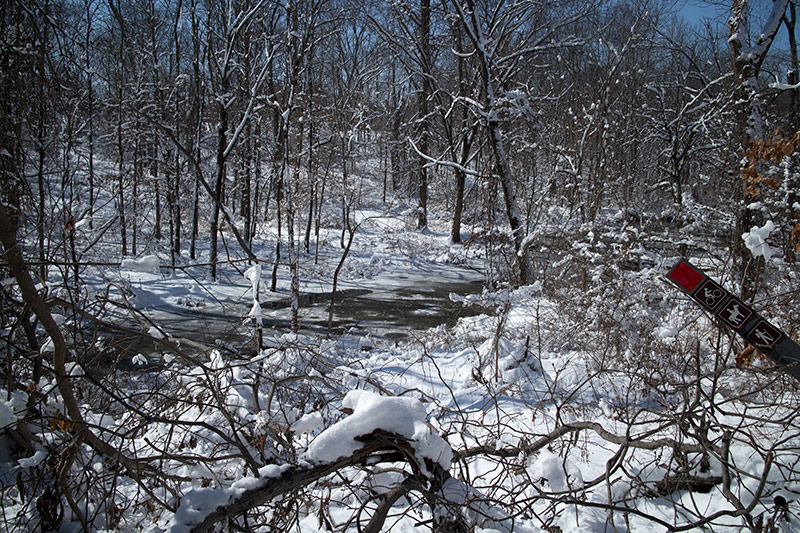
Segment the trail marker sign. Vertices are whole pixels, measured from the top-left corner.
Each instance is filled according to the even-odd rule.
[[[717,317],[736,332],[743,330],[744,328],[757,313],[733,295],[726,302],[717,314]]]
[[[747,334],[746,337],[753,345],[760,349],[771,349],[776,347],[783,336],[782,332],[765,320],[762,317],[750,330]]]
[[[702,306],[707,310],[713,313],[720,306],[723,301],[726,301],[728,294],[721,286],[709,278],[705,278],[699,285],[693,294],[693,298]]]
[[[718,319],[723,324],[732,329],[759,350],[778,364],[787,366],[787,371],[800,382],[800,346],[743,302],[686,260],[680,260],[667,275],[668,279],[689,296],[699,305]]]

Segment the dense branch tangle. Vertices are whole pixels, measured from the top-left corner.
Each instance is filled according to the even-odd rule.
[[[304,504],[330,505],[330,493],[344,486],[352,516],[336,526],[378,531],[390,517],[449,502],[444,487],[487,492],[476,499],[548,528],[577,504],[631,520],[645,515],[632,505],[668,496],[676,518],[662,527],[677,530],[734,520],[753,531],[773,488],[795,478],[796,411],[769,402],[797,396],[769,371],[733,369],[732,356],[742,348],[689,312],[674,342],[659,337],[676,317],[654,270],[678,254],[695,254],[729,274],[727,250],[751,227],[741,210],[760,186],[761,216],[780,224],[787,264],[798,252],[796,139],[768,138],[765,132],[798,124],[797,105],[787,114],[779,87],[767,99],[758,75],[781,78],[787,70],[767,56],[781,24],[794,28],[794,1],[775,1],[765,25],[748,38],[750,1],[734,0],[729,39],[732,57],[720,60],[718,43],[675,23],[666,2],[407,1],[362,3],[337,0],[242,1],[168,0],[9,0],[0,7],[0,231],[5,252],[0,260],[0,285],[3,374],[17,442],[27,508],[42,507],[42,528],[70,518],[87,528],[120,528],[120,520],[166,520],[195,489],[223,489],[272,463],[289,465],[283,473],[205,518],[208,528],[225,520],[245,529],[259,507],[276,510],[275,525],[297,524]],[[457,256],[485,244],[488,278],[499,287],[546,280],[540,304],[554,308],[552,323],[530,321],[519,332],[507,305],[497,312],[492,351],[470,373],[489,401],[474,413],[440,399],[429,405],[456,448],[455,477],[421,466],[402,437],[366,434],[362,450],[327,465],[305,465],[298,458],[314,433],[297,435],[290,429],[298,417],[314,413],[327,423],[339,418],[335,402],[353,386],[392,394],[403,376],[381,379],[366,371],[359,349],[341,358],[335,343],[285,337],[252,356],[190,340],[161,338],[166,329],[139,310],[124,311],[140,328],[112,323],[101,311],[129,307],[124,285],[96,268],[122,265],[126,255],[158,255],[165,279],[206,269],[211,279],[241,274],[241,262],[273,265],[271,290],[284,270],[292,296],[292,329],[298,332],[302,261],[310,261],[312,226],[316,241],[314,259],[342,258],[318,279],[333,284],[327,329],[332,330],[337,283],[372,222],[363,206],[403,228],[429,228],[419,239],[433,238],[448,218]],[[500,344],[524,338],[526,358],[570,350],[586,356],[581,377],[556,368],[542,391],[528,391],[525,380],[499,383],[519,368],[500,368]],[[100,343],[99,330],[129,335],[175,359],[127,372],[93,363],[113,351]],[[532,463],[559,453],[556,474],[587,449],[596,441],[610,454],[604,470],[580,486],[532,474]],[[784,264],[754,304],[784,311],[783,324],[796,326],[796,275]],[[707,517],[680,494],[716,490],[729,506]],[[351,472],[380,478],[377,465],[400,475],[380,494]],[[546,420],[532,431],[502,410],[505,397],[525,407],[515,415]],[[747,148],[746,188],[731,178]],[[602,399],[614,428],[589,418]],[[736,445],[748,449],[754,468],[737,465]],[[296,505],[280,517],[276,500],[293,497]],[[585,501],[587,495],[606,486],[607,502]],[[458,516],[456,528],[482,522]],[[2,495],[12,499],[17,487],[8,483]],[[695,327],[700,342],[683,342]],[[731,124],[740,124],[741,137],[730,136]],[[383,179],[380,202],[372,190]],[[139,487],[123,496],[122,484]]]

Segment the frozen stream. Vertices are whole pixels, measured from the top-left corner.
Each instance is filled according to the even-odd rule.
[[[346,333],[384,341],[401,340],[411,337],[417,332],[441,325],[453,326],[459,317],[477,314],[481,310],[471,307],[466,308],[450,299],[450,294],[466,295],[482,292],[483,276],[476,270],[451,266],[429,269],[422,271],[408,270],[389,276],[355,282],[342,282],[337,290],[332,328],[335,335]],[[254,327],[245,317],[251,304],[246,297],[239,301],[228,301],[192,307],[164,304],[141,310],[166,333],[176,338],[185,338],[211,345],[221,342],[243,352],[254,351]],[[312,335],[327,335],[330,291],[304,291],[301,296],[301,307],[299,312],[300,332]],[[291,322],[291,301],[288,291],[262,293],[260,300],[264,314],[263,324],[265,336],[289,331]],[[117,360],[128,361],[138,353],[152,353],[153,343],[140,338],[120,337],[115,335],[113,339]]]
[[[372,286],[368,284],[352,285],[337,291],[333,324],[336,332],[390,339],[403,339],[418,331],[441,325],[453,326],[459,317],[476,314],[477,310],[466,308],[450,299],[449,294],[465,295],[482,292],[482,278],[466,279],[440,279],[409,274],[400,274],[393,278],[394,285]],[[301,327],[326,333],[330,293],[320,293],[315,302],[300,309]],[[269,309],[265,308],[266,315],[271,318],[266,321],[266,326],[288,327],[290,315],[287,302],[287,308],[279,311],[277,319],[270,317]]]

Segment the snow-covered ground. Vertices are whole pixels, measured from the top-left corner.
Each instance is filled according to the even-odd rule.
[[[268,291],[271,266],[232,263],[212,282],[203,267],[161,268],[165,259],[154,256],[125,259],[121,266],[87,274],[87,298],[126,299],[135,312],[126,324],[138,323],[153,350],[127,354],[125,369],[99,374],[77,353],[71,371],[83,393],[84,417],[94,431],[128,455],[149,465],[138,478],[114,459],[85,446],[72,468],[82,470],[74,490],[86,520],[99,530],[183,531],[215,516],[266,491],[296,482],[290,489],[261,500],[237,527],[261,531],[360,531],[372,518],[385,511],[384,531],[430,530],[432,521],[455,516],[474,531],[663,531],[693,525],[696,531],[738,531],[775,518],[775,526],[786,532],[800,524],[800,451],[796,384],[761,367],[737,369],[731,344],[708,319],[662,280],[675,259],[629,245],[648,266],[624,272],[597,250],[612,244],[590,237],[548,265],[534,284],[514,289],[503,287],[450,296],[450,301],[471,310],[452,324],[410,331],[404,340],[368,331],[384,318],[361,316],[361,330],[327,337],[323,327],[288,331],[285,305],[289,292],[288,268],[279,269],[278,292]],[[339,292],[370,290],[375,301],[387,303],[473,282],[487,269],[483,247],[449,244],[446,218],[432,219],[429,231],[415,231],[412,217],[374,204],[356,214],[360,226],[341,275]],[[337,229],[323,230],[320,259],[304,252],[301,261],[302,293],[330,292],[333,270],[340,257]],[[26,458],[3,451],[5,481],[51,462],[66,434],[57,423],[36,426],[36,453]],[[43,511],[20,490],[5,490],[2,505],[9,528],[38,527]],[[2,390],[0,427],[13,425],[31,397],[27,392]],[[30,389],[44,391],[41,416],[56,421],[63,410],[53,380],[44,378]],[[407,455],[359,457],[363,446],[379,441]],[[274,235],[256,238],[256,254],[268,261],[274,246]],[[265,324],[261,349],[241,350],[246,338],[254,339],[258,320]],[[582,271],[583,286],[566,286],[551,273],[555,267],[565,276]],[[324,305],[301,309],[301,323],[324,318]],[[75,511],[65,506],[62,531],[81,529]],[[605,240],[628,239],[628,233],[615,231]],[[178,349],[155,344],[172,336]],[[331,473],[310,479],[328,465],[338,465]],[[421,306],[414,313],[438,313]],[[93,403],[92,393],[108,399]]]

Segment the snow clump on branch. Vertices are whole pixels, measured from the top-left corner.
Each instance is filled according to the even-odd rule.
[[[774,254],[774,252],[765,241],[775,228],[774,224],[770,219],[761,227],[754,226],[748,233],[741,234],[746,246],[750,251],[754,257],[763,256],[767,263]]]
[[[362,447],[362,443],[355,438],[381,430],[399,435],[409,440],[419,458],[427,458],[438,464],[446,471],[450,469],[453,453],[448,443],[440,436],[432,432],[427,423],[427,413],[424,405],[418,399],[399,397],[384,397],[366,390],[353,390],[346,394],[342,402],[344,408],[352,409],[352,414],[322,432],[309,446],[304,456],[305,460],[317,464],[332,462],[341,457],[349,456]],[[420,461],[420,465],[424,465],[424,461]]]

